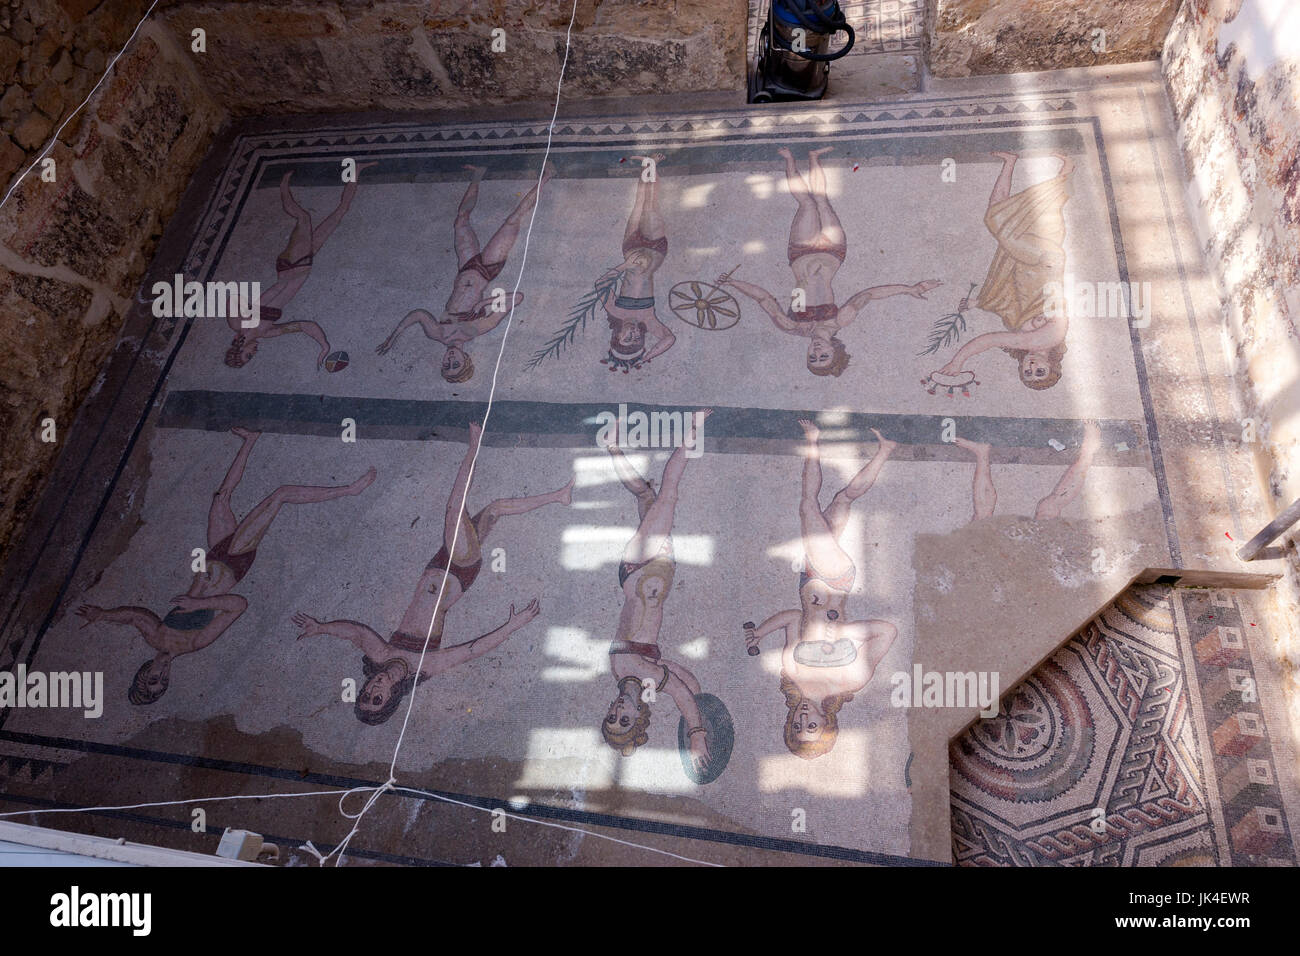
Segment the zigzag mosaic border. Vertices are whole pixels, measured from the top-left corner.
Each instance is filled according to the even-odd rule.
[[[792,113],[730,111],[709,115],[648,120],[640,122],[558,121],[553,142],[561,145],[580,137],[662,136],[668,134],[697,134],[706,129],[726,133],[745,130],[786,129],[792,126],[836,127],[841,130],[864,124],[1069,113],[1079,109],[1067,91],[1052,91],[1017,99],[1004,94],[943,99],[875,109],[815,110]],[[186,260],[186,274],[197,277],[210,262],[211,254],[227,226],[228,215],[243,190],[251,186],[246,177],[259,152],[327,148],[351,149],[360,146],[450,145],[492,142],[524,142],[534,138],[541,147],[549,130],[546,123],[481,123],[450,126],[398,124],[358,129],[350,128],[329,136],[316,129],[295,137],[276,134],[243,136],[213,198]]]

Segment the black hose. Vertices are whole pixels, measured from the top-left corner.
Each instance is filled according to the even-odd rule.
[[[848,40],[845,46],[839,50],[821,54],[795,50],[790,47],[782,46],[774,31],[771,40],[778,49],[787,50],[807,60],[823,62],[836,60],[846,55],[853,47],[855,40],[855,32],[849,24],[836,3],[835,7],[838,18],[825,17],[816,6],[815,1],[810,12],[819,23],[811,22],[797,5],[793,4],[784,8],[790,10],[805,28],[814,33],[824,33],[832,35],[837,32],[847,32]],[[772,8],[769,6],[769,21],[772,15]],[[780,0],[772,0],[773,5]]]

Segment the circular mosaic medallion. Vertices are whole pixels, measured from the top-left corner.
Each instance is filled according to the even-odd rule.
[[[989,795],[1018,803],[1052,799],[1066,792],[1082,778],[1090,763],[1094,749],[1093,719],[1082,691],[1059,665],[1049,661],[1005,698],[996,717],[979,721],[951,749],[952,766],[971,784]]]

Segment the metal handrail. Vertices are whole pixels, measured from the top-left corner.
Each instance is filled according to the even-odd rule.
[[[1237,552],[1239,558],[1244,561],[1256,560],[1269,544],[1300,520],[1300,499],[1297,499],[1293,504],[1277,517],[1241,548]]]

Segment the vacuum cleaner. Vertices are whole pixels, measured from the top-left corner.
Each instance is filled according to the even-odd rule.
[[[752,64],[749,78],[748,101],[754,103],[821,99],[827,90],[830,62],[847,55],[854,45],[855,36],[836,0],[769,0],[767,19],[760,34],[757,56]],[[840,49],[830,50],[832,36],[841,32],[847,34],[847,41]]]

